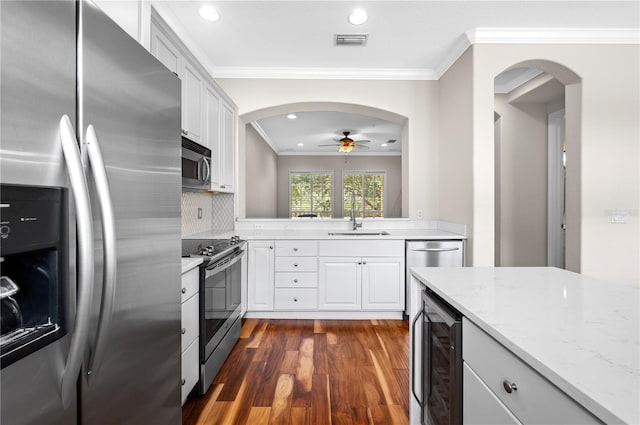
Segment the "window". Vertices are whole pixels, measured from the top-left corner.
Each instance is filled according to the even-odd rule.
[[[313,217],[332,218],[332,212],[333,172],[290,172],[290,217]]]
[[[364,172],[345,172],[343,175],[343,214],[345,218],[350,217],[352,206],[352,196],[355,197],[355,209],[356,217],[363,217],[367,218],[372,217],[384,218],[384,206],[385,182],[386,172],[362,171]]]

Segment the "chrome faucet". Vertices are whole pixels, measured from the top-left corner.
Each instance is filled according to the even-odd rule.
[[[353,224],[352,230],[354,231],[361,227],[362,227],[363,223],[362,222],[358,223],[356,220],[355,209],[355,191],[352,190],[351,195],[351,215],[350,220]]]

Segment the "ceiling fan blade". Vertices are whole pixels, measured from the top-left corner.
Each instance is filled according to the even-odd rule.
[[[359,141],[355,141],[355,143],[369,143],[372,141],[368,140],[357,140]]]
[[[357,144],[353,147],[363,149],[371,149],[367,146],[361,145],[357,145]]]
[[[341,144],[327,144],[323,145],[316,145],[319,147],[330,147],[328,146],[332,147],[341,146]]]

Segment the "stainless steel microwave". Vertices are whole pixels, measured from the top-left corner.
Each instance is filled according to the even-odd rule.
[[[201,145],[183,137],[182,140],[182,188],[191,191],[203,191],[211,189],[211,150]]]

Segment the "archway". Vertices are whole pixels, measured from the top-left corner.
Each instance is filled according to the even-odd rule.
[[[398,142],[401,146],[400,168],[401,181],[400,190],[407,195],[409,184],[408,156],[409,152],[408,139],[408,118],[404,116],[388,111],[364,105],[336,102],[300,102],[273,106],[245,113],[239,116],[238,131],[238,165],[239,185],[242,189],[238,191],[237,206],[238,218],[242,219],[247,218],[247,184],[251,183],[246,181],[247,171],[247,137],[251,138],[254,132],[250,124],[258,120],[279,115],[285,115],[291,112],[311,112],[332,111],[363,115],[387,121],[398,125],[402,129],[400,138]],[[401,216],[408,217],[408,196],[401,196]]]
[[[565,66],[547,60],[530,60],[516,63],[497,75],[494,81],[494,117],[500,117],[494,120],[495,176],[495,266],[558,266],[579,272],[580,256],[580,149],[581,81],[579,76]],[[499,77],[510,74],[517,83],[505,90],[498,85]],[[563,146],[566,150],[566,162],[563,161]]]

